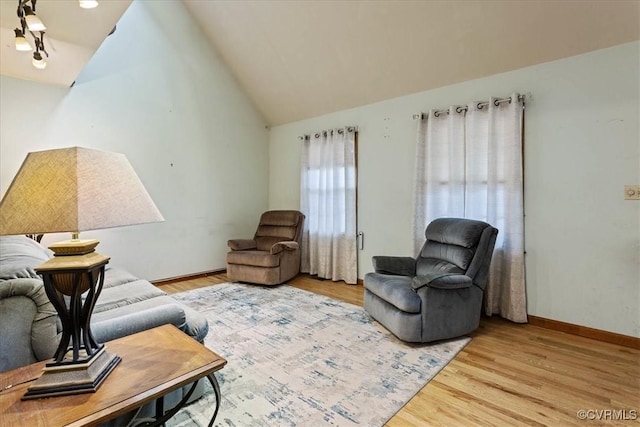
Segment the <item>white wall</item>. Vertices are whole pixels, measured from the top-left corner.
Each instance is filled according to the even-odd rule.
[[[525,189],[528,314],[633,336],[640,337],[640,202],[623,200],[624,184],[640,184],[640,43],[635,42],[570,58],[416,94],[272,128],[270,132],[270,174],[269,201],[270,209],[299,207],[299,181],[300,135],[327,128],[348,125],[359,125],[359,159],[358,228],[365,232],[365,247],[359,257],[359,278],[372,269],[370,259],[374,254],[412,255],[413,182],[416,123],[412,118],[412,113],[518,92],[533,95],[527,102],[525,117]]]
[[[80,146],[124,153],[132,164],[165,218],[166,222],[83,233],[83,237],[96,237],[102,241],[97,250],[112,257],[111,264],[125,267],[133,273],[149,279],[167,278],[225,267],[226,240],[233,237],[250,237],[255,230],[259,214],[268,207],[268,136],[263,119],[229,73],[181,2],[148,2],[134,1],[117,26],[117,31],[105,41],[71,89],[61,88],[4,77],[0,81],[0,190],[4,193],[28,152],[67,146]],[[50,243],[69,236],[46,236],[44,243]],[[56,60],[55,52],[51,52],[50,62]]]

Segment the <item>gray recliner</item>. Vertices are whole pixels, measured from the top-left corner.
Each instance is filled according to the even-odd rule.
[[[483,296],[498,230],[485,222],[454,218],[439,218],[430,223],[425,231],[426,241],[417,258],[407,257],[373,256],[374,273],[366,273],[364,280],[364,309],[376,320],[404,342],[429,342],[457,337],[474,331],[479,325]]]

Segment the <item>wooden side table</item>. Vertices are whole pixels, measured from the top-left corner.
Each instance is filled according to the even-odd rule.
[[[227,361],[172,325],[165,325],[105,343],[107,347],[123,359],[95,393],[61,396],[29,400],[21,400],[30,383],[41,375],[42,370],[47,360],[0,374],[0,423],[3,427],[24,426],[75,426],[96,425],[114,418],[164,396],[172,391],[205,377],[211,381],[217,398],[216,407],[211,422],[215,419],[220,402],[219,389],[213,373],[224,367]]]

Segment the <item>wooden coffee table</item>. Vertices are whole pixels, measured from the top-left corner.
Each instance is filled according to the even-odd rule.
[[[164,396],[170,392],[205,377],[212,383],[217,401],[211,424],[217,413],[220,402],[220,390],[213,374],[226,364],[226,360],[207,348],[172,325],[165,325],[106,343],[107,349],[123,359],[95,393],[61,396],[29,400],[21,400],[31,382],[40,376],[46,361],[40,362],[0,374],[0,425],[4,427],[21,426],[77,426],[94,425],[107,421]]]

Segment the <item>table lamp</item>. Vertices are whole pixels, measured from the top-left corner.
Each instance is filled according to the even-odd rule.
[[[79,147],[73,147],[29,153],[0,203],[0,235],[35,234],[72,232],[71,240],[53,244],[49,247],[54,253],[54,257],[35,268],[42,277],[46,292],[59,315],[62,325],[62,338],[51,363],[46,363],[42,376],[31,385],[23,399],[51,396],[95,392],[104,380],[120,361],[120,357],[107,351],[105,345],[97,342],[91,332],[90,322],[94,306],[103,286],[105,266],[110,258],[95,252],[98,239],[80,240],[78,232],[162,221],[164,219],[124,155]]]

